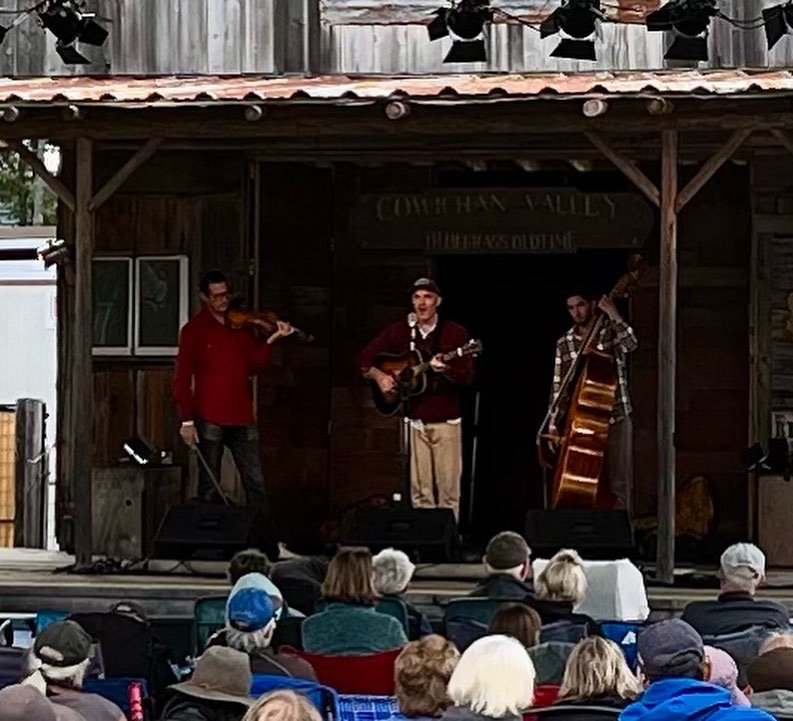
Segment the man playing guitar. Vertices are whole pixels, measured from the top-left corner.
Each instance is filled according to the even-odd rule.
[[[410,398],[403,411],[410,420],[411,456],[410,460],[411,500],[413,508],[450,508],[458,517],[462,463],[462,443],[459,387],[472,382],[474,373],[471,356],[458,357],[445,363],[439,359],[440,353],[464,346],[468,338],[466,330],[458,324],[439,318],[437,310],[442,301],[440,291],[435,282],[427,278],[419,278],[411,288],[411,298],[414,311],[407,319],[391,323],[363,349],[358,359],[363,377],[375,381],[384,394],[392,392],[397,384],[395,377],[378,369],[374,363],[381,354],[400,354],[417,351],[430,359],[431,370],[428,389],[424,394]]]

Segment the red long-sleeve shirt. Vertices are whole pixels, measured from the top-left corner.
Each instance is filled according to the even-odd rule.
[[[173,389],[181,420],[187,421],[199,418],[217,425],[250,425],[253,421],[252,399],[249,378],[263,370],[272,355],[272,345],[257,340],[248,330],[233,330],[217,320],[205,307],[187,323],[181,330]]]
[[[471,355],[461,358],[455,358],[448,363],[448,371],[442,374],[435,374],[434,383],[426,393],[413,399],[409,411],[409,417],[427,423],[438,423],[459,418],[461,414],[458,386],[470,383],[474,376],[474,367]],[[362,373],[366,373],[374,364],[377,356],[384,353],[393,354],[402,354],[408,352],[410,345],[410,328],[405,319],[390,324],[361,351],[358,358],[358,363]],[[461,326],[448,320],[439,320],[437,327],[424,339],[418,329],[416,335],[416,346],[428,356],[434,351],[438,353],[450,352],[463,345],[468,339],[467,331]]]

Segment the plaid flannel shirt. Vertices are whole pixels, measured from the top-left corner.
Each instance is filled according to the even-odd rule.
[[[612,352],[615,356],[618,376],[618,392],[610,423],[616,423],[631,414],[632,410],[628,389],[625,355],[638,348],[638,341],[632,328],[623,320],[607,322],[601,330],[597,350]],[[552,392],[552,403],[558,395],[562,381],[578,354],[582,340],[573,327],[557,341],[554,368]]]

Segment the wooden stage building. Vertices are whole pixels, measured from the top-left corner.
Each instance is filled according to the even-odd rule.
[[[476,539],[505,527],[521,528],[525,514],[543,498],[532,440],[548,399],[555,338],[567,328],[562,290],[575,278],[610,287],[622,273],[629,253],[641,252],[652,267],[625,308],[641,342],[629,365],[635,411],[635,516],[657,526],[659,577],[672,579],[676,489],[699,477],[707,497],[677,518],[714,559],[728,542],[753,538],[765,548],[773,565],[793,565],[793,551],[784,532],[792,491],[780,478],[752,479],[743,464],[742,450],[784,429],[793,410],[793,196],[793,75],[785,71],[686,72],[396,77],[89,77],[0,79],[1,138],[30,162],[61,197],[59,231],[74,255],[59,271],[59,540],[85,565],[95,551],[145,556],[156,514],[190,493],[191,461],[181,444],[170,390],[177,328],[197,305],[196,281],[203,270],[222,267],[255,307],[271,307],[317,337],[312,345],[285,344],[257,386],[257,410],[268,491],[283,525],[307,548],[317,541],[318,528],[331,535],[340,513],[370,496],[401,491],[397,421],[377,416],[355,367],[355,354],[384,323],[406,313],[408,284],[420,275],[432,274],[444,291],[444,311],[485,342],[477,381],[467,400],[467,452],[465,525]],[[137,434],[172,455],[174,465],[153,482],[121,462],[123,441]],[[63,172],[53,178],[20,142],[46,137],[64,149]]]

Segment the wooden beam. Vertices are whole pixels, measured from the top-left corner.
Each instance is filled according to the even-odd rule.
[[[674,434],[675,430],[676,311],[677,283],[677,215],[676,208],[678,184],[678,137],[676,129],[662,130],[661,238],[660,252],[658,366],[657,424],[658,442],[658,504],[657,579],[672,584],[674,577],[675,525],[675,473],[676,459]]]
[[[90,212],[94,212],[110,198],[128,179],[140,167],[156,152],[163,143],[163,138],[153,137],[148,140],[106,183],[94,196],[89,205]]]
[[[50,173],[39,157],[28,148],[19,140],[7,139],[3,141],[7,147],[16,152],[25,163],[30,166],[34,173],[46,183],[50,188],[66,205],[70,210],[74,210],[75,206],[75,199],[71,190],[59,179]]]
[[[676,210],[679,213],[713,176],[724,163],[731,158],[736,151],[754,131],[753,129],[743,129],[733,133],[726,143],[705,162],[697,173],[677,195]]]
[[[81,138],[76,141],[75,245],[74,271],[75,275],[75,305],[70,379],[73,403],[72,422],[72,479],[74,510],[74,540],[77,568],[90,565],[92,560],[92,479],[93,455],[93,421],[92,314],[92,259],[94,244],[94,218],[89,206],[93,195],[93,145],[91,139]]]
[[[652,181],[639,169],[637,165],[620,154],[599,135],[589,132],[584,134],[595,147],[634,183],[656,207],[660,206],[660,194],[658,189]]]
[[[771,128],[771,133],[789,153],[793,154],[793,137],[786,131],[779,128]]]

